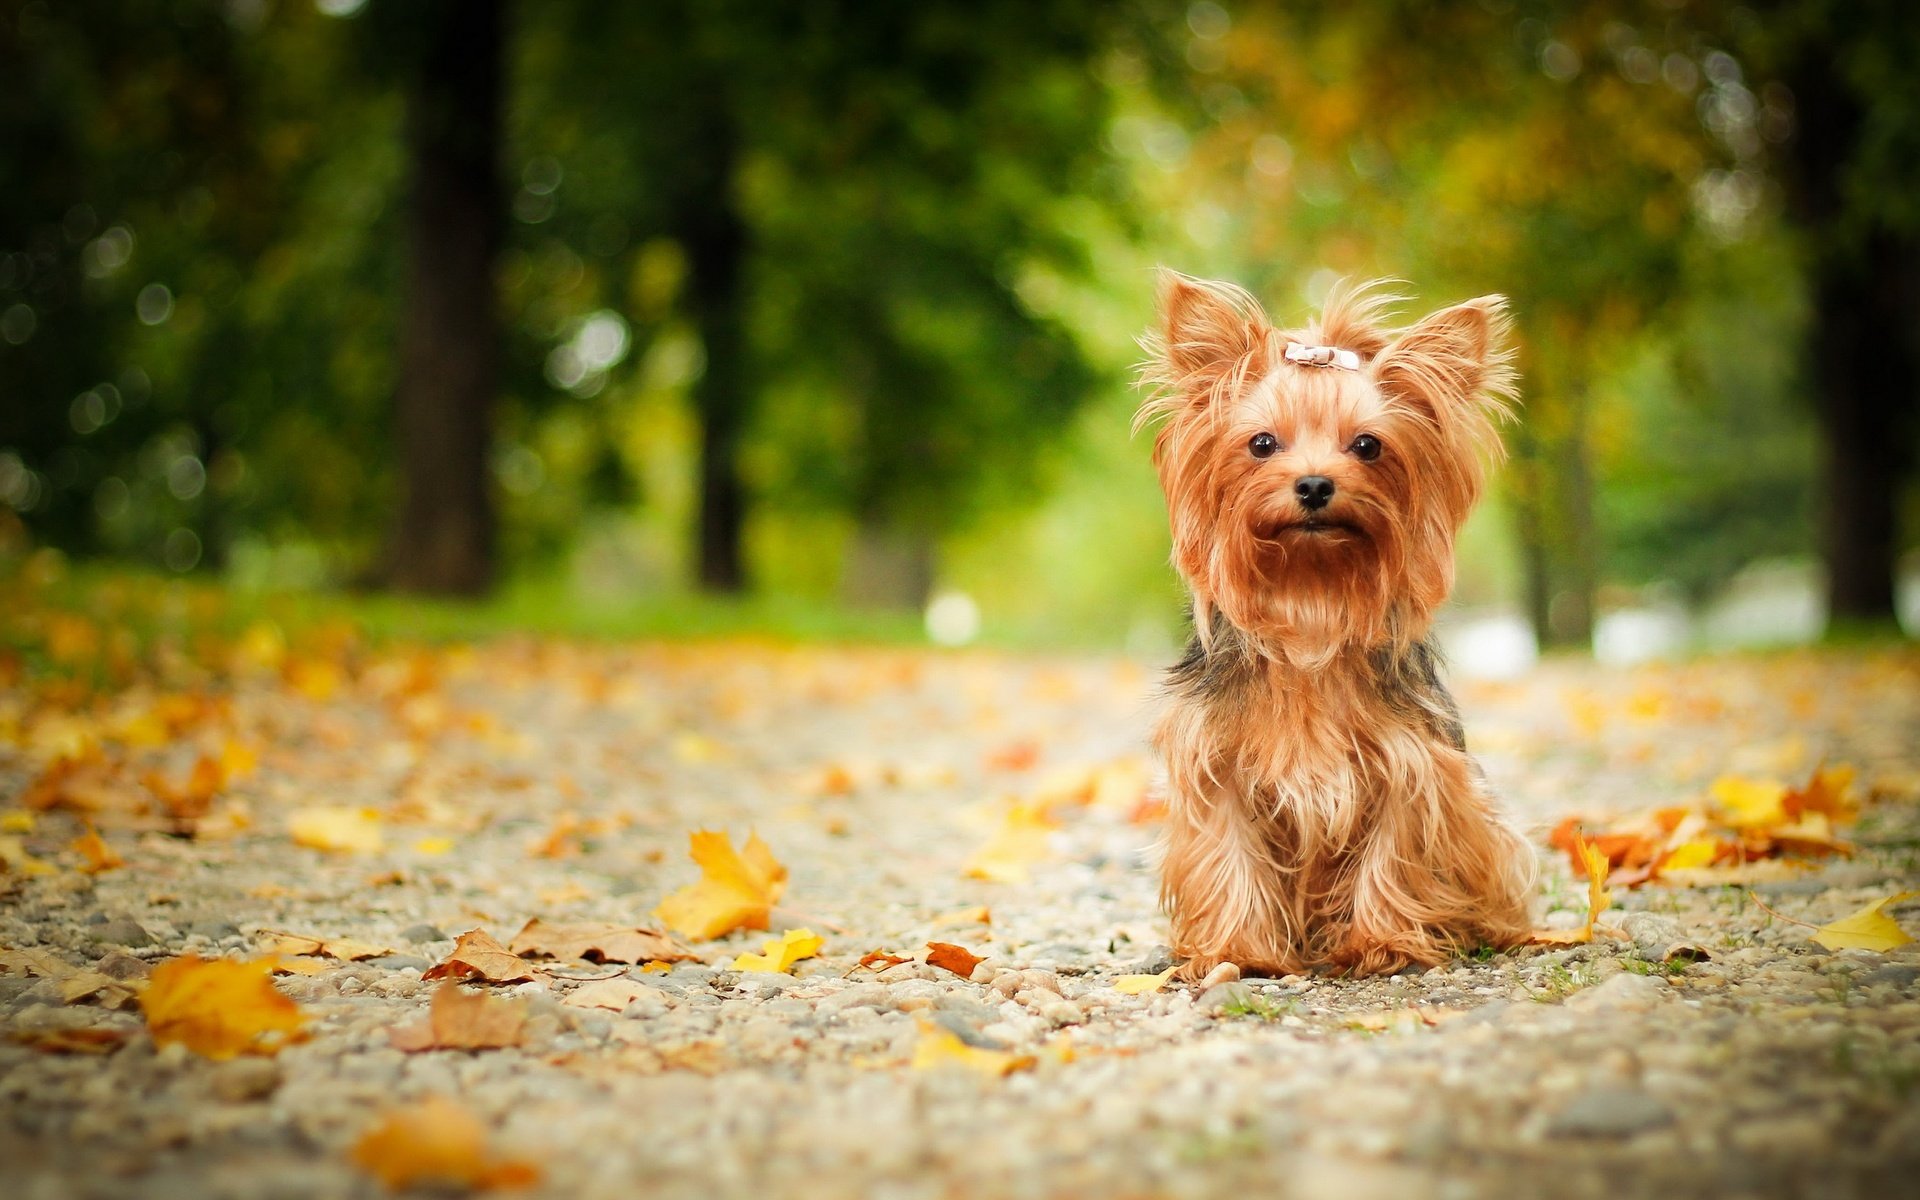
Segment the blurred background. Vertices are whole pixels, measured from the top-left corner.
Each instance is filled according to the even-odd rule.
[[[1129,438],[1133,370],[1159,264],[1246,284],[1292,324],[1342,277],[1410,280],[1408,314],[1494,290],[1514,300],[1526,399],[1495,494],[1467,531],[1448,638],[1463,669],[1500,675],[1561,647],[1621,661],[1702,648],[1920,628],[1920,81],[1920,19],[1899,2],[1279,3],[1035,0],[918,3],[520,0],[0,0],[0,560],[216,579],[235,589],[471,596],[504,623],[682,631],[745,627],[1166,653],[1181,636],[1182,611],[1146,439]]]

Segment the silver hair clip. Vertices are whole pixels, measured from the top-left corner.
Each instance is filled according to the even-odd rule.
[[[1285,357],[1288,361],[1307,366],[1330,366],[1350,370],[1359,370],[1361,363],[1359,355],[1355,351],[1326,346],[1310,346],[1290,342],[1285,349]]]

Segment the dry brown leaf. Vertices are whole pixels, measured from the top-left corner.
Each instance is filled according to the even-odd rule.
[[[10,1036],[10,1040],[39,1052],[57,1054],[105,1055],[119,1049],[131,1039],[132,1031],[123,1028],[94,1026],[75,1028],[55,1028],[15,1031]]]
[[[464,1106],[437,1095],[403,1108],[390,1110],[356,1142],[352,1150],[353,1162],[396,1192],[422,1185],[461,1189],[486,1189],[527,1186],[540,1180],[540,1169],[530,1162],[499,1157],[490,1150],[487,1128],[480,1118]]]
[[[260,935],[271,939],[271,948],[274,952],[285,955],[333,958],[342,961],[355,961],[386,956],[394,953],[392,948],[348,938],[326,938],[296,934],[285,931],[262,929]]]
[[[538,971],[498,942],[492,935],[481,929],[474,929],[458,935],[455,947],[445,960],[429,968],[422,976],[423,980],[477,978],[490,983],[519,982],[534,979]]]
[[[590,982],[568,994],[561,1002],[574,1007],[606,1009],[620,1013],[634,1000],[644,995],[659,995],[659,989],[623,977]]]
[[[970,978],[974,970],[985,958],[975,955],[960,945],[942,942],[928,942],[927,965],[945,969],[963,978]]]
[[[270,960],[203,960],[189,953],[156,966],[140,1002],[155,1044],[183,1043],[195,1052],[213,1059],[227,1059],[242,1054],[271,1054],[298,1037],[306,1018],[295,1002],[272,986]]]
[[[490,1049],[521,1045],[528,1013],[524,1002],[468,991],[449,979],[434,992],[426,1019],[408,1026],[392,1027],[388,1038],[394,1047],[409,1053],[434,1049]]]
[[[513,938],[509,948],[514,955],[574,961],[625,963],[699,961],[699,956],[671,936],[656,930],[606,923],[562,923],[533,918]]]
[[[891,954],[878,950],[873,950],[862,956],[858,961],[857,966],[870,969],[883,969],[913,961],[910,957]]]
[[[111,1009],[121,1008],[138,994],[139,986],[92,970],[81,970],[60,981],[61,998],[64,1003],[71,1004],[88,999],[95,999],[100,1007]]]
[[[0,972],[13,973],[63,981],[77,974],[81,969],[71,965],[47,951],[32,949],[0,949]]]

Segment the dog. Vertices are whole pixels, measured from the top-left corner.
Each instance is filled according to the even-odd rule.
[[[1169,511],[1173,562],[1190,595],[1194,637],[1167,681],[1168,705],[1152,736],[1168,775],[1160,890],[1182,979],[1199,980],[1225,962],[1251,973],[1286,974],[1322,969],[1369,975],[1439,963],[1478,945],[1509,946],[1526,938],[1536,855],[1498,808],[1466,746],[1458,709],[1442,681],[1430,624],[1453,584],[1455,539],[1500,451],[1496,426],[1517,398],[1505,299],[1490,295],[1445,308],[1400,331],[1384,320],[1394,300],[1372,285],[1336,291],[1306,329],[1278,330],[1244,289],[1162,271],[1159,289],[1160,332],[1146,336],[1142,383],[1150,388],[1134,429],[1158,425],[1152,455]]]

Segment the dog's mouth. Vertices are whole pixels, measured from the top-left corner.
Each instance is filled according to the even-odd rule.
[[[1364,536],[1364,531],[1355,523],[1319,515],[1313,515],[1303,519],[1274,522],[1267,525],[1260,533],[1261,539],[1267,541],[1282,541],[1304,538],[1314,539]]]

